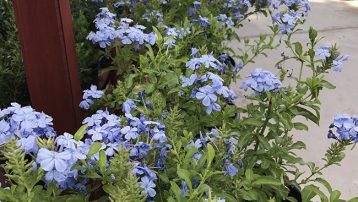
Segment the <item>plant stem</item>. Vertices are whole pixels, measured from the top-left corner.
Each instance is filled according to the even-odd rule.
[[[270,98],[267,112],[265,121],[258,135],[257,134],[255,138],[256,140],[255,147],[255,151],[257,151],[259,146],[259,136],[263,136],[264,132],[271,117],[272,105],[272,98]]]
[[[299,83],[301,81],[303,69],[303,64],[304,64],[301,60],[301,65],[299,75]]]

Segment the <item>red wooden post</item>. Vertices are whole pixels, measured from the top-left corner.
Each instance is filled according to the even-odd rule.
[[[81,100],[81,90],[77,65],[72,26],[72,20],[69,0],[13,0],[16,20],[23,56],[28,86],[33,107],[39,111],[43,111],[54,118],[55,129],[60,133],[65,131],[70,132],[74,132],[81,123],[81,111],[78,106]]]

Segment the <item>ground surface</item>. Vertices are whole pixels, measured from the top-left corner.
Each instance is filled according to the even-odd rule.
[[[332,73],[326,78],[338,87],[334,90],[326,90],[321,95],[322,106],[321,111],[321,119],[320,126],[309,124],[310,129],[309,132],[295,132],[295,138],[304,141],[307,145],[307,151],[301,153],[306,160],[315,162],[320,165],[322,164],[322,158],[331,141],[326,138],[329,124],[330,124],[334,115],[340,113],[358,115],[358,1],[353,1],[315,0],[311,2],[312,10],[303,29],[303,33],[296,34],[295,39],[302,42],[303,44],[307,41],[308,37],[307,31],[309,26],[313,26],[318,30],[320,35],[325,37],[321,44],[325,44],[338,43],[341,53],[350,54],[350,61],[344,65],[343,73]],[[358,146],[355,149],[346,151],[346,157],[342,163],[341,167],[333,166],[324,172],[324,177],[332,184],[333,188],[341,191],[344,198],[349,198],[358,196]],[[271,23],[270,19],[258,16],[251,17],[251,21],[238,31],[240,36],[246,36],[253,39],[257,37],[258,33],[270,33],[266,26]],[[270,70],[275,71],[273,64],[280,59],[281,51],[269,51],[267,58],[263,57],[259,57],[256,64],[250,65],[244,69],[241,76],[246,76],[248,72],[252,71],[257,67]],[[245,99],[240,99],[237,104],[245,104]],[[296,64],[292,63],[292,69],[296,69],[300,68]],[[242,94],[236,85],[233,85],[234,90]],[[236,47],[236,43],[231,43],[230,46]],[[288,68],[290,63],[285,63]]]

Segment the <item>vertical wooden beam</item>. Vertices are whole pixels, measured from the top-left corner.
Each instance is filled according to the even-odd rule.
[[[65,131],[70,132],[74,132],[81,123],[81,111],[78,106],[81,99],[81,90],[77,65],[72,26],[72,20],[69,0],[13,0],[16,20],[23,56],[26,74],[32,105],[36,110],[45,112],[54,118],[55,129],[60,133]]]

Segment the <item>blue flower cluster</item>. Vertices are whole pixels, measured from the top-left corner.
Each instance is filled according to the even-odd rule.
[[[333,123],[329,126],[330,129],[328,133],[328,138],[331,138],[341,140],[353,140],[358,143],[358,117],[353,117],[348,115],[342,114],[339,115],[336,115],[333,120]],[[336,129],[335,133],[338,133],[338,136],[331,130]]]
[[[323,46],[315,50],[315,56],[316,56],[323,60],[327,60],[326,59],[331,57],[332,55],[332,48],[333,47],[325,45],[327,46]],[[340,55],[342,56],[335,57],[333,60],[333,68],[332,66],[333,71],[337,72],[341,72],[342,70],[342,66],[343,62],[347,62],[349,58],[349,56],[347,55]]]
[[[86,182],[77,182],[78,175],[86,172],[85,167],[79,170],[71,168],[80,160],[87,160],[90,165],[95,165],[95,162],[99,160],[99,152],[91,156],[87,157],[89,149],[94,142],[101,143],[100,151],[103,150],[110,160],[115,154],[120,146],[129,151],[130,160],[134,165],[133,173],[140,179],[137,185],[143,188],[143,193],[148,197],[154,197],[156,193],[155,190],[156,174],[144,163],[149,161],[143,160],[151,154],[157,158],[151,158],[151,162],[156,159],[151,167],[159,169],[163,168],[167,150],[172,146],[166,143],[167,139],[164,131],[165,126],[159,122],[150,120],[144,115],[140,113],[139,118],[132,115],[131,111],[138,108],[133,100],[127,100],[124,105],[125,119],[121,120],[118,116],[111,114],[107,111],[98,110],[96,114],[84,119],[83,124],[87,125],[84,140],[75,140],[73,135],[66,133],[56,138],[53,151],[42,147],[38,152],[36,161],[46,173],[45,179],[49,182],[55,181],[58,187],[65,189],[71,187],[86,192],[85,187]],[[0,128],[4,122],[1,122]],[[110,165],[108,160],[107,165]]]
[[[103,48],[110,46],[117,38],[121,40],[122,44],[128,45],[129,44],[136,44],[137,46],[141,45],[146,44],[154,45],[156,40],[156,33],[152,32],[148,34],[142,32],[147,28],[141,25],[129,26],[133,21],[127,18],[121,18],[119,21],[119,25],[117,26],[115,21],[116,15],[110,12],[108,8],[105,7],[100,9],[101,11],[97,16],[95,20],[94,20],[96,28],[99,29],[95,32],[90,32],[86,38],[94,43],[98,43],[102,49]]]
[[[215,69],[216,70],[220,70],[220,66],[223,65],[211,54],[209,55],[202,55],[202,56],[198,58],[194,57],[191,59],[186,63],[186,67],[192,69],[192,70],[196,70],[200,68],[203,65],[207,68],[211,67]],[[195,53],[194,55],[196,55]]]
[[[278,10],[278,13],[273,13],[272,18],[274,24],[278,24],[279,31],[283,34],[288,34],[292,32],[294,27],[297,23],[303,22],[303,17],[307,16],[309,11],[311,10],[310,4],[309,4],[308,0],[275,0],[271,2],[271,6],[274,10]],[[284,9],[279,7],[283,4],[287,9],[287,11],[281,11]]]
[[[225,14],[218,14],[220,15],[216,17],[219,21],[223,22],[229,27],[233,27],[235,25],[234,22],[233,22],[231,17],[229,17]]]
[[[57,137],[55,141],[59,151],[52,151],[45,148],[40,149],[37,155],[36,161],[46,173],[45,178],[48,183],[53,181],[57,182],[58,187],[64,190],[70,187],[79,189],[84,192],[86,192],[85,187],[83,186],[85,182],[78,183],[77,180],[79,172],[84,174],[85,170],[71,169],[76,164],[78,160],[84,160],[87,158],[87,154],[89,150],[90,144],[89,142],[76,141],[71,134],[65,133],[62,135]]]
[[[82,108],[87,110],[91,107],[90,106],[94,104],[94,100],[97,99],[101,98],[104,94],[104,92],[100,90],[97,89],[97,86],[93,85],[91,85],[90,89],[82,91],[84,92],[83,97],[83,101],[78,105]]]
[[[265,91],[269,91],[274,90],[274,91],[278,90],[279,86],[281,85],[281,81],[274,75],[270,72],[259,68],[254,72],[250,73],[248,77],[251,78],[241,84],[240,88],[246,90],[250,89],[254,90],[255,94],[260,94]]]
[[[183,28],[178,29],[174,27],[166,27],[166,29],[164,41],[167,41],[164,45],[170,48],[173,47],[176,42],[176,41],[178,38],[181,39],[185,37],[186,35],[190,34],[190,28],[185,29]],[[167,40],[171,37],[172,37],[168,42]]]
[[[349,56],[347,55],[343,55],[338,57],[334,60],[333,61],[333,71],[337,72],[341,72],[342,70],[342,64],[343,62],[347,62],[349,60]]]
[[[242,18],[245,13],[247,13],[248,9],[252,7],[252,5],[250,1],[248,0],[227,0],[225,4],[224,2],[224,8],[228,9],[233,13],[233,17],[236,19],[238,19]]]
[[[186,146],[189,147],[194,147],[199,150],[193,155],[193,159],[195,160],[196,164],[203,155],[205,151],[203,151],[201,150],[207,148],[207,144],[210,143],[214,143],[216,142],[216,138],[219,138],[219,134],[217,130],[216,129],[212,129],[211,131],[205,134],[205,138],[202,133],[201,131],[199,137],[195,141],[193,140]]]
[[[52,126],[53,125],[51,117],[41,112],[37,112],[32,108],[28,106],[24,107],[16,103],[11,103],[11,106],[0,111],[0,145],[7,143],[12,139],[17,139],[17,145],[22,147],[26,153],[37,153],[38,147],[36,141],[38,137],[45,137],[49,138],[54,136],[55,132]]]
[[[207,132],[205,138],[201,132],[200,133],[199,138],[194,141],[192,141],[186,146],[189,147],[193,146],[198,149],[198,153],[197,151],[193,156],[194,161],[195,160],[196,164],[202,156],[204,151],[201,149],[207,148],[207,143],[211,143],[215,145],[218,139],[222,138],[221,137],[219,133],[216,129],[212,129],[208,134]],[[223,170],[225,175],[229,175],[232,177],[236,175],[238,171],[238,167],[242,168],[242,166],[238,161],[238,165],[235,166],[234,164],[230,162],[230,158],[229,157],[232,156],[235,154],[236,147],[238,140],[232,137],[228,139],[224,139],[225,144],[228,149],[226,152],[228,156],[230,156],[224,159],[223,166]],[[184,186],[187,185],[182,183],[182,187],[186,187]],[[182,192],[186,192],[184,188]]]
[[[181,76],[182,88],[185,88],[195,86],[191,88],[191,98],[195,98],[202,101],[202,104],[206,107],[206,111],[209,115],[214,111],[221,111],[221,106],[217,102],[218,96],[222,96],[223,98],[227,99],[228,102],[232,102],[237,97],[233,91],[223,84],[223,80],[220,76],[209,71],[207,71],[208,68],[212,68],[218,71],[222,70],[222,64],[212,55],[202,55],[201,57],[197,58],[194,57],[186,63],[186,67],[191,70],[197,71],[198,73],[202,66],[206,67],[205,68],[203,76],[199,76],[195,73],[191,74],[189,77]],[[192,52],[192,56],[195,56],[198,50],[193,48]]]
[[[118,8],[124,6],[134,7],[135,6],[138,4],[143,4],[148,5],[149,1],[147,0],[117,0],[115,4],[114,2],[114,7]],[[155,1],[165,5],[166,3],[167,5],[167,0],[157,0]],[[98,0],[100,1],[102,0]]]
[[[161,11],[157,10],[152,10],[151,12],[147,12],[143,15],[143,19],[150,23],[152,23],[154,19],[157,23],[156,27],[157,26],[160,27],[162,25],[163,21],[163,13],[162,15]]]
[[[331,46],[323,46],[315,50],[315,56],[317,56],[323,60],[325,60],[325,59],[330,57],[331,56],[331,52],[332,48]]]
[[[294,27],[298,21],[302,21],[301,20],[299,13],[296,12],[292,10],[286,13],[277,13],[272,16],[273,22],[274,24],[278,24],[278,27],[281,33],[283,34],[287,34],[292,32]]]

